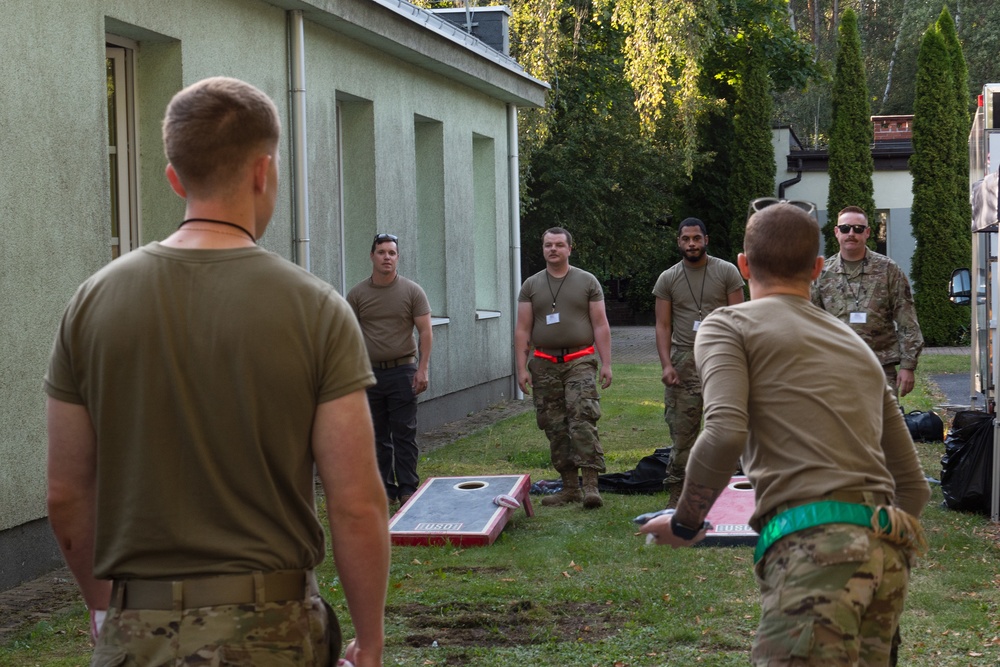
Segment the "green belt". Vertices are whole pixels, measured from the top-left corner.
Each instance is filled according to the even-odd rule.
[[[830,500],[796,506],[777,515],[764,527],[759,536],[754,557],[755,564],[760,561],[769,547],[782,538],[795,532],[826,524],[843,523],[872,528],[872,518],[875,508],[865,505]],[[884,509],[879,511],[878,517],[879,527],[887,531],[891,526],[888,514]]]

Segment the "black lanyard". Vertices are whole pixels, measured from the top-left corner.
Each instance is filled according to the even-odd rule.
[[[705,273],[702,281],[700,297],[696,298],[694,295],[693,289],[687,274],[687,270],[685,265],[682,265],[682,270],[687,284],[692,297],[698,310],[699,322],[702,317],[702,307],[705,284],[707,281],[707,262],[705,268]]]
[[[556,300],[564,284],[569,272],[561,278],[557,290],[553,293],[550,281],[550,275],[547,270],[545,272],[548,288],[552,297],[552,312],[556,313]]]

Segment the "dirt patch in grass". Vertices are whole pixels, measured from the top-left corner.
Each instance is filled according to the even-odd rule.
[[[15,634],[68,609],[78,602],[82,602],[82,597],[68,569],[64,568],[9,590],[0,592],[0,642],[3,642]]]
[[[400,617],[408,630],[403,642],[414,648],[439,647],[515,646],[555,642],[597,642],[617,632],[623,619],[621,610],[605,603],[585,603],[565,602],[549,605],[523,600],[498,608],[486,608],[470,603],[450,603],[427,605],[415,603],[391,607],[387,610],[391,615]]]

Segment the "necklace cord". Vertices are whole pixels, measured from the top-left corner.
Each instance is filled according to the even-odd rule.
[[[226,225],[237,229],[244,233],[255,245],[257,241],[256,238],[252,235],[250,231],[240,225],[226,221],[214,219],[193,217],[184,220],[178,225],[178,229],[180,229],[186,224],[192,222],[205,222]],[[202,231],[214,231],[212,230],[199,230]],[[196,229],[193,231],[200,231]]]

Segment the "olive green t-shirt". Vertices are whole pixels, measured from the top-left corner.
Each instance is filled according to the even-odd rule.
[[[533,313],[533,322],[531,342],[536,348],[565,349],[594,344],[594,331],[590,316],[590,302],[604,301],[603,291],[598,280],[590,273],[571,266],[564,278],[554,278],[544,269],[525,280],[519,293],[518,302],[531,302]]]
[[[317,405],[370,386],[374,379],[357,323],[346,302],[332,287],[292,263],[259,248],[215,250],[174,249],[151,243],[108,264],[79,288],[66,309],[57,334],[44,386],[51,398],[86,406],[97,436],[97,506],[95,574],[98,578],[152,578],[312,568],[324,558],[324,540],[314,503],[314,465],[310,437]]]
[[[694,326],[696,321],[701,322],[715,309],[728,305],[728,295],[743,288],[745,282],[734,264],[708,255],[707,262],[703,267],[692,268],[683,260],[660,274],[652,291],[655,297],[671,302],[671,345],[683,347],[693,347],[696,333]]]
[[[425,291],[416,283],[399,275],[387,286],[376,285],[368,278],[354,286],[348,293],[347,300],[356,315],[362,330],[367,350],[372,362],[383,362],[417,354],[417,344],[414,338],[414,318],[432,313]]]

